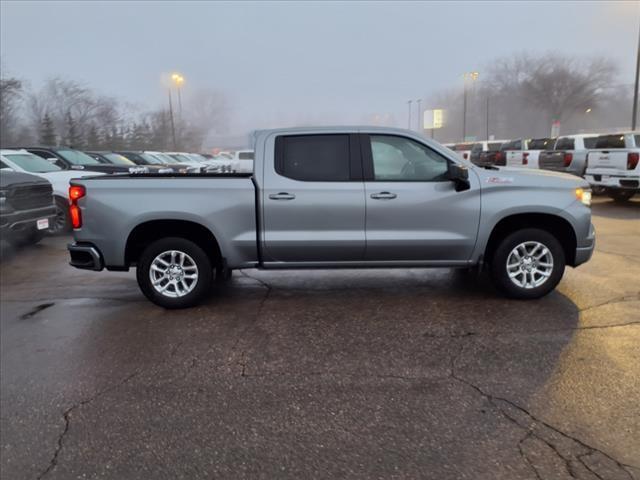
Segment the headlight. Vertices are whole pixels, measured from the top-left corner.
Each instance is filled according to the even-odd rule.
[[[575,191],[576,198],[579,200],[585,205],[589,207],[591,206],[591,200],[592,194],[591,190],[586,190],[582,188],[577,188]]]

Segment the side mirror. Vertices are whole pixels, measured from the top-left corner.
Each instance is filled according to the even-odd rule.
[[[455,183],[455,189],[457,192],[467,190],[471,187],[470,186],[469,177],[467,168],[454,162],[450,162],[448,168],[449,179]]]

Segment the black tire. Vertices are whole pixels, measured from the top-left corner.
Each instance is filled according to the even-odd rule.
[[[56,217],[53,219],[52,224],[48,231],[52,234],[55,235],[67,233],[71,231],[71,222],[69,212],[69,205],[68,200],[64,199],[65,198],[55,197],[56,211]]]
[[[32,228],[14,235],[14,236],[9,239],[10,243],[17,246],[24,246],[36,244],[44,238],[45,234],[45,230],[37,230],[36,228]]]
[[[202,248],[189,240],[177,237],[167,237],[154,242],[144,249],[137,263],[136,275],[139,286],[144,295],[155,304],[168,309],[176,309],[192,307],[200,303],[210,291],[213,274],[213,269],[209,258]],[[158,255],[171,250],[186,253],[193,261],[197,269],[197,278],[191,291],[182,296],[173,298],[159,292],[152,284],[150,273],[152,263]]]
[[[215,270],[215,281],[218,283],[224,283],[230,281],[232,277],[232,269],[227,268],[217,267]]]
[[[632,198],[636,192],[632,191],[618,190],[616,191],[612,191],[608,193],[609,197],[613,199],[615,202],[622,203],[626,202]]]
[[[557,285],[563,276],[565,265],[565,256],[563,248],[558,239],[545,230],[531,228],[515,231],[502,240],[491,256],[490,267],[491,278],[496,288],[508,297],[519,299],[533,299],[542,297],[552,291]],[[552,257],[553,263],[549,276],[541,285],[528,288],[516,285],[511,279],[507,268],[507,261],[512,251],[519,245],[526,242],[538,242],[548,249]]]

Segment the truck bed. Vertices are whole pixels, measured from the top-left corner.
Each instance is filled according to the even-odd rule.
[[[117,269],[129,267],[126,255],[127,241],[135,227],[152,222],[164,222],[172,228],[188,228],[188,222],[198,223],[210,230],[218,241],[220,249],[227,253],[228,261],[236,265],[251,265],[258,262],[256,223],[256,190],[251,173],[227,174],[153,174],[149,173],[90,177],[72,180],[70,184],[84,186],[87,194],[78,201],[82,213],[85,209],[91,214],[83,215],[82,229],[74,231],[77,241],[92,243],[100,248],[105,266]]]

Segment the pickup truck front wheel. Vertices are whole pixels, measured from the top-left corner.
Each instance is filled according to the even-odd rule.
[[[136,274],[138,283],[145,296],[155,304],[168,309],[186,308],[198,304],[210,290],[213,269],[209,258],[203,250],[196,244],[184,238],[171,237],[158,240],[149,245],[142,253],[138,262]]]
[[[508,296],[513,298],[524,299],[540,298],[554,289],[563,276],[565,265],[564,251],[559,241],[551,234],[543,230],[531,228],[519,230],[508,235],[500,242],[491,259],[491,276],[496,287]]]

